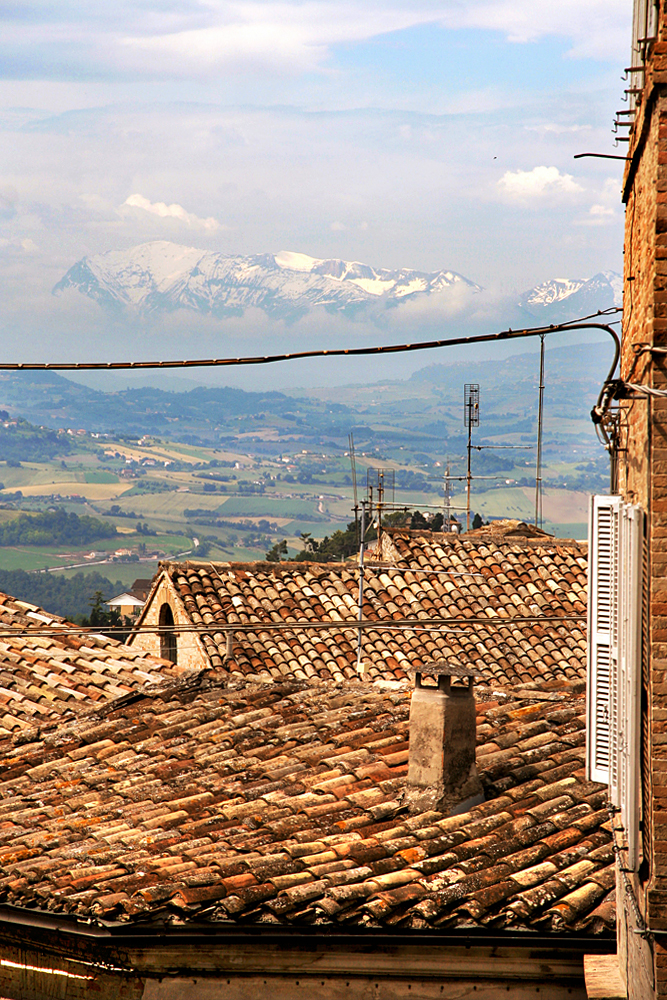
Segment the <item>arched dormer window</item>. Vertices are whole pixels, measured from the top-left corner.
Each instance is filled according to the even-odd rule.
[[[161,657],[174,663],[177,663],[177,642],[175,632],[164,632],[160,631],[160,653]],[[159,624],[160,628],[173,628],[174,624],[174,619],[172,609],[168,603],[163,603],[160,609],[159,618]]]

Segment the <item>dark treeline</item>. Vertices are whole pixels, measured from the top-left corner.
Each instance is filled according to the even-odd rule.
[[[16,598],[36,605],[51,613],[79,623],[90,616],[98,591],[106,600],[116,596],[125,589],[120,581],[113,582],[98,572],[93,572],[86,575],[79,573],[70,578],[48,573],[28,573],[23,570],[0,570],[0,591]]]
[[[115,537],[117,533],[115,526],[108,522],[85,515],[81,516],[60,509],[36,514],[21,514],[16,518],[0,526],[0,546],[27,545],[25,546],[68,545],[76,546],[87,545],[96,540]]]

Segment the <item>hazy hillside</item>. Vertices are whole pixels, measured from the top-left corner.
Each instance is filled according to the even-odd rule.
[[[332,387],[292,394],[277,392],[248,392],[230,387],[198,388],[184,392],[169,392],[152,388],[132,389],[108,393],[85,387],[55,373],[0,373],[0,405],[34,423],[54,427],[73,427],[101,433],[154,434],[179,440],[190,438],[208,441],[240,437],[264,439],[264,447],[280,452],[286,440],[336,438],[345,443],[349,429],[385,425],[385,437],[397,440],[406,433],[425,439],[447,433],[460,434],[460,410],[464,382],[478,382],[481,387],[481,410],[484,434],[511,428],[515,433],[531,430],[537,402],[538,356],[534,351],[497,361],[469,361],[425,366],[405,381],[384,382],[376,391],[372,387]],[[545,405],[549,420],[581,421],[593,434],[587,418],[613,358],[610,345],[597,342],[547,350]],[[366,399],[369,390],[377,398],[372,404]]]
[[[537,390],[539,383],[539,354],[533,352],[495,361],[469,361],[430,365],[414,373],[409,381],[432,384],[440,389],[443,400],[454,406],[461,405],[464,382],[480,383],[482,396],[481,413],[500,415],[520,409],[533,410],[537,404]],[[611,340],[607,343],[588,343],[547,350],[545,356],[545,407],[551,417],[587,418],[613,361],[613,348]]]

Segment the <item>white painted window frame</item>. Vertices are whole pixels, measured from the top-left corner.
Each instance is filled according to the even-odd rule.
[[[639,506],[626,504],[620,496],[596,496],[591,498],[589,521],[588,602],[587,748],[586,767],[588,779],[608,784],[611,804],[620,810],[621,823],[625,832],[629,868],[636,870],[639,860],[640,784],[642,593],[644,538],[644,514]]]

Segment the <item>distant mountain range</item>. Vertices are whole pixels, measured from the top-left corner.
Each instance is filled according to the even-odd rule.
[[[290,251],[249,256],[227,255],[157,240],[123,251],[110,251],[79,260],[52,289],[55,296],[72,287],[96,301],[105,309],[113,311],[135,310],[148,315],[184,309],[220,317],[241,315],[249,308],[259,308],[272,317],[293,321],[319,306],[333,313],[352,315],[365,311],[384,311],[408,300],[426,298],[464,288],[475,295],[484,292],[478,284],[450,269],[426,272],[405,268],[396,270],[375,268],[363,263],[338,259],[321,259]],[[622,277],[614,272],[602,272],[588,279],[552,279],[523,293],[517,302],[509,300],[500,311],[509,321],[521,316],[527,321],[556,322],[621,303]]]
[[[532,317],[539,318],[548,312],[548,322],[565,321],[571,318],[622,304],[623,279],[621,275],[611,270],[599,273],[588,279],[555,278],[538,285],[521,295],[518,304],[522,311]]]
[[[481,287],[456,272],[445,270],[430,273],[407,269],[375,269],[366,264],[335,259],[324,260],[289,251],[248,256],[232,256],[159,241],[140,245],[126,251],[111,251],[82,259],[71,268],[52,290],[57,295],[69,288],[76,288],[106,308],[115,310],[134,307],[147,314],[183,308],[217,316],[241,315],[247,308],[258,308],[277,318],[296,318],[314,307],[322,307],[332,312],[354,312],[373,304],[392,305],[411,296],[428,295],[461,285],[479,293]]]

